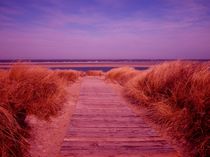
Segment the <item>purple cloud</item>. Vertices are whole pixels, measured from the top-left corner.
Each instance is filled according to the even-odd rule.
[[[163,0],[161,4],[157,4],[151,1],[146,3],[143,1],[135,1],[131,2],[126,0],[120,1],[116,1],[94,0],[87,4],[81,1],[63,1],[58,3],[58,1],[49,1],[45,0],[44,3],[37,1],[33,1],[30,4],[26,3],[22,7],[11,1],[10,5],[6,6],[0,5],[0,59],[35,58],[80,58],[107,58],[111,59],[124,58],[189,58],[210,58],[210,47],[208,43],[210,42],[210,14],[208,10],[209,4],[199,3],[192,0],[188,0],[179,2]]]

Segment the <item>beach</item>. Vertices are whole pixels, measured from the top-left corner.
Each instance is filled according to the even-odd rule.
[[[78,60],[74,61],[67,61],[57,60],[59,61],[54,60],[50,61],[45,60],[39,61],[34,60],[30,61],[20,61],[23,63],[41,66],[46,68],[55,69],[67,70],[70,69],[83,71],[92,70],[98,70],[107,71],[113,69],[111,68],[126,66],[135,67],[141,69],[147,69],[147,68],[160,63],[165,62],[163,61],[139,61],[132,61],[128,60],[120,61],[100,61],[95,60],[95,61],[90,60],[82,61]],[[13,64],[18,63],[15,61],[0,61],[0,69],[6,69],[10,68]]]
[[[18,133],[15,129],[10,131],[19,135],[26,143],[20,143],[17,151],[23,151],[24,155],[24,149],[33,157],[71,157],[75,156],[82,157],[101,157],[116,156],[122,157],[127,156],[138,157],[176,157],[193,156],[197,153],[205,154],[209,152],[206,150],[207,144],[203,144],[204,149],[199,150],[202,140],[205,142],[208,137],[206,132],[200,135],[195,139],[190,127],[192,121],[202,121],[195,115],[203,113],[200,110],[206,113],[207,104],[205,101],[202,108],[197,108],[197,102],[202,103],[209,93],[207,88],[205,88],[209,79],[209,62],[197,61],[136,61],[100,62],[96,61],[76,62],[25,62],[21,63],[1,62],[0,69],[2,92],[3,113],[6,114],[5,109],[12,112],[17,120],[18,124],[23,132]],[[199,128],[193,123],[195,133],[199,133]],[[190,87],[194,97],[188,97],[188,93]],[[190,86],[183,89],[185,83],[188,79]],[[198,88],[203,87],[199,92],[204,94],[197,97]],[[11,106],[10,99],[12,99],[17,107]],[[200,127],[205,131],[206,126],[199,123]],[[183,103],[187,107],[178,106]],[[203,118],[207,118],[206,114],[202,114]],[[191,150],[194,145],[197,149]],[[202,84],[197,80],[203,80]],[[195,110],[191,113],[187,110]],[[31,137],[25,136],[25,131],[28,135]],[[6,93],[13,93],[11,96]],[[183,133],[182,128],[186,129]],[[187,105],[193,102],[191,106]],[[183,71],[185,75],[183,78]]]

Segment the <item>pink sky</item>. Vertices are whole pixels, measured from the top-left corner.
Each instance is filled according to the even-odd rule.
[[[84,1],[79,3],[63,1],[64,3],[53,1],[49,1],[45,0],[46,4],[40,1],[32,1],[31,3],[22,5],[11,0],[11,3],[0,5],[0,59],[210,59],[210,15],[208,9],[208,5],[191,0],[186,0],[182,2],[168,1],[163,1],[160,5],[153,2],[145,3],[138,1],[117,0],[114,4],[110,1],[98,0],[97,1],[91,0],[92,4],[85,4]],[[134,6],[138,4],[143,6],[139,7]]]

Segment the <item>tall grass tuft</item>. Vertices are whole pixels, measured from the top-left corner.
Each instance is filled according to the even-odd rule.
[[[0,105],[0,156],[3,157],[28,157],[30,156],[28,152],[29,145],[26,138],[24,135],[25,130],[24,129],[20,127],[12,113],[11,113],[6,109]]]
[[[116,82],[122,85],[124,84],[134,77],[140,73],[140,72],[131,67],[119,67],[121,68],[116,68],[112,69],[106,73],[105,78],[110,80],[114,82]]]
[[[68,83],[73,83],[77,80],[78,80],[81,74],[80,72],[73,70],[57,70],[56,73],[59,77],[63,79],[68,81]]]
[[[62,105],[65,100],[64,96],[65,94],[64,82],[52,71],[43,68],[32,66],[34,67],[29,67],[23,66],[17,65],[19,66],[15,66],[9,70],[7,78],[5,80],[5,84],[3,88],[7,91],[8,96],[6,100],[5,99],[5,104],[10,107],[12,111],[17,112],[24,110],[27,114],[32,114],[36,115],[39,119],[47,119],[51,116],[56,114],[61,109]]]
[[[66,84],[64,80],[59,77],[56,73],[50,70],[34,66],[18,64],[14,66],[9,70],[0,72],[0,156],[5,157],[23,157],[30,156],[28,153],[28,145],[27,138],[30,134],[27,123],[25,121],[26,116],[32,114],[36,116],[40,119],[49,120],[51,116],[56,116],[61,109],[66,98],[65,97],[66,94],[65,87]]]
[[[188,62],[177,61],[173,62],[167,62],[156,66],[144,72],[129,80],[124,87],[124,95],[131,103],[147,109],[148,113],[147,114],[148,118],[153,122],[159,125],[167,131],[169,135],[181,144],[182,143],[187,156],[198,157],[206,157],[210,155],[210,68],[209,64],[194,62]],[[129,74],[125,70],[124,75]]]
[[[104,74],[104,72],[100,70],[90,70],[86,72],[86,76],[103,76]]]

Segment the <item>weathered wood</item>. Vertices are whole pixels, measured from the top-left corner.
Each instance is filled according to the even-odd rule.
[[[61,155],[68,157],[114,157],[118,156],[135,157],[144,157],[148,156],[155,157],[167,157],[171,156],[175,157],[176,153],[174,149],[161,137],[158,134],[155,130],[148,126],[142,118],[137,115],[135,115],[132,111],[116,92],[108,85],[101,80],[91,77],[86,77],[83,81],[81,87],[81,91],[79,99],[76,110],[71,120],[68,131],[65,138],[61,148]]]

